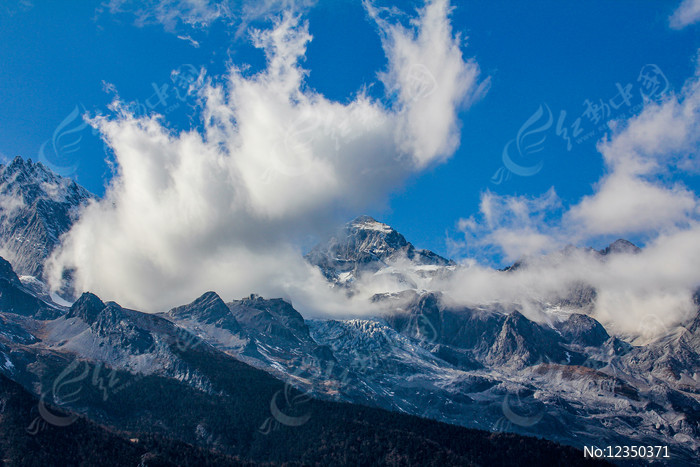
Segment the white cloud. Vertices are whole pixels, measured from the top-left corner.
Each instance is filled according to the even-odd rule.
[[[389,60],[390,67],[381,77],[386,87],[396,93],[396,108],[406,113],[397,129],[397,137],[402,143],[401,149],[414,155],[419,166],[425,165],[435,160],[449,157],[456,149],[459,143],[458,121],[455,114],[461,107],[469,105],[486,91],[489,83],[488,79],[478,84],[479,69],[474,61],[464,62],[460,47],[460,35],[453,36],[450,23],[445,20],[450,10],[449,2],[445,0],[432,1],[420,11],[421,20],[416,30],[406,29],[398,23],[390,23],[380,17],[380,11],[369,2],[365,1],[367,9],[380,28],[383,45]]]
[[[583,236],[614,235],[653,234],[663,229],[686,225],[690,219],[697,217],[697,200],[694,193],[681,185],[665,186],[625,174],[613,173],[601,181],[595,194],[583,198],[567,215],[567,221],[573,226],[578,226],[578,233]]]
[[[697,172],[699,167],[698,152],[700,145],[700,77],[697,73],[694,77],[688,80],[679,96],[673,95],[660,104],[648,103],[639,115],[620,125],[621,129],[609,139],[601,142],[598,146],[609,172],[599,183],[594,194],[583,198],[579,204],[571,208],[567,221],[573,223],[578,231],[588,235],[611,234],[653,234],[658,231],[685,225],[699,214],[697,196],[679,182],[668,181],[675,171]]]
[[[400,97],[392,108],[360,92],[350,103],[337,103],[304,86],[306,71],[299,66],[310,38],[307,25],[288,13],[269,30],[253,31],[254,44],[264,49],[268,67],[253,76],[232,67],[225,79],[201,83],[203,130],[173,134],[159,117],[135,118],[116,102],[117,118],[96,117],[92,121],[115,152],[118,170],[103,200],[89,205],[50,262],[52,286],[59,286],[62,268],[74,268],[77,290],[91,290],[102,297],[152,312],[186,302],[213,288],[227,299],[254,293],[292,298],[301,311],[348,309],[340,294],[330,291],[319,272],[305,263],[295,241],[328,228],[338,218],[384,200],[408,175],[450,155],[457,144],[436,144],[436,134],[445,140],[457,140],[456,108],[473,98],[478,70],[476,63],[464,61],[449,26],[447,2],[428,2],[411,29],[398,29],[383,21],[379,27],[393,38],[384,40],[389,65],[384,79]],[[428,71],[437,85],[432,93],[411,95],[407,88],[415,85],[415,78],[402,76],[416,66]],[[445,117],[431,123],[431,134],[416,128],[416,107]]]
[[[486,190],[481,196],[479,220],[473,216],[458,221],[458,227],[465,235],[465,241],[462,248],[464,253],[473,254],[485,253],[486,258],[498,252],[489,247],[495,245],[503,254],[505,260],[511,262],[521,257],[538,254],[549,251],[557,246],[552,237],[542,231],[548,220],[561,209],[561,203],[553,187],[540,197],[516,196],[501,196]]]
[[[675,29],[680,29],[700,21],[700,0],[683,0],[682,2],[669,19],[670,26]]]

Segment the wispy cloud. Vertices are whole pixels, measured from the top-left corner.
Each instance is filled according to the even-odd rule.
[[[100,6],[100,11],[105,11],[111,14],[120,14],[133,16],[136,26],[142,26],[156,24],[161,25],[167,32],[181,32],[187,29],[208,27],[216,21],[224,21],[232,25],[237,25],[239,33],[245,30],[251,22],[280,14],[284,12],[301,13],[315,4],[317,0],[222,0],[147,0],[143,1],[129,0],[107,0]]]
[[[526,255],[533,255],[551,251],[553,245],[550,224],[555,216],[561,214],[561,203],[553,187],[542,196],[503,196],[487,191],[481,194],[479,215],[460,219],[457,227],[465,236],[461,244],[461,254],[469,254],[483,259],[503,256],[504,260],[512,262]]]
[[[194,47],[198,49],[200,45],[198,41],[194,40],[191,36],[187,35],[178,35],[177,38],[184,41],[188,42]]]
[[[140,26],[152,24],[161,24],[166,31],[173,32],[181,25],[204,27],[221,18],[229,16],[228,2],[217,2],[210,0],[148,0],[144,1],[122,0],[109,0],[102,4],[101,8],[112,14],[132,14],[135,18],[135,25]]]
[[[332,101],[305,86],[306,71],[299,64],[311,39],[307,25],[288,13],[271,29],[252,31],[253,43],[265,51],[268,67],[253,76],[233,66],[225,78],[201,82],[203,132],[192,131],[174,134],[159,117],[136,118],[116,102],[117,118],[96,117],[92,120],[114,152],[119,170],[103,200],[89,205],[52,259],[52,284],[58,286],[63,268],[74,268],[77,288],[142,309],[154,311],[186,302],[210,288],[229,298],[255,293],[290,297],[305,311],[346,306],[341,298],[328,298],[331,293],[319,272],[305,263],[295,241],[328,228],[338,219],[380,202],[409,175],[451,155],[458,141],[457,108],[471,102],[481,90],[477,63],[463,60],[457,37],[451,31],[447,1],[428,2],[409,28],[401,28],[388,21],[379,21],[389,65],[382,79],[394,95],[388,105],[361,92],[347,104]]]
[[[684,0],[674,12],[669,19],[670,26],[675,29],[680,29],[700,21],[700,0]]]
[[[34,6],[33,0],[5,0],[0,5],[0,12],[9,16],[32,9]]]

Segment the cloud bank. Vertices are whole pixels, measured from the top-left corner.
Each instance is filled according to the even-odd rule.
[[[117,117],[95,117],[91,121],[114,152],[118,170],[103,199],[89,205],[49,262],[51,287],[59,288],[64,269],[74,270],[75,287],[147,311],[158,311],[190,301],[206,290],[215,290],[227,299],[253,293],[291,298],[300,309],[309,313],[345,306],[328,288],[318,272],[303,261],[297,240],[325,229],[339,219],[381,201],[408,176],[449,157],[459,144],[458,111],[483,93],[477,64],[462,57],[459,37],[451,32],[448,1],[434,0],[420,9],[409,28],[388,19],[379,19],[372,4],[365,4],[381,35],[389,67],[379,76],[388,94],[387,104],[371,98],[361,90],[347,103],[334,102],[304,85],[307,72],[301,66],[309,40],[308,25],[292,14],[284,14],[271,29],[252,31],[252,41],[267,54],[267,67],[252,76],[233,66],[222,80],[200,78],[203,130],[174,133],[159,116],[136,117],[128,112],[127,106],[116,102]],[[203,2],[189,2],[193,8]]]

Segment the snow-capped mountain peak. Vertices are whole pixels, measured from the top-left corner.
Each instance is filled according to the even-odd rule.
[[[372,230],[385,233],[389,233],[394,230],[388,225],[380,222],[371,217],[372,216],[363,215],[358,217],[351,221],[348,225],[349,225],[356,229],[368,230]]]
[[[444,258],[431,251],[415,248],[404,236],[388,225],[380,222],[369,216],[360,216],[347,224],[339,231],[325,242],[318,245],[305,256],[309,262],[319,267],[323,273],[331,282],[344,285],[351,282],[363,273],[370,272],[374,273],[397,261],[406,260],[416,266],[446,266],[454,264],[449,260]]]

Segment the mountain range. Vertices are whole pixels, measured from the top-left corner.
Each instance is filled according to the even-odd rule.
[[[18,465],[55,463],[67,456],[89,463],[94,453],[87,445],[115,453],[113,466],[138,461],[143,465],[182,464],[353,464],[424,465],[586,464],[599,462],[583,457],[583,446],[664,445],[672,456],[663,463],[697,466],[700,443],[700,294],[696,295],[696,313],[688,323],[640,346],[610,332],[589,314],[598,292],[588,284],[577,284],[557,306],[566,308],[567,314],[550,322],[535,322],[518,310],[491,304],[468,307],[455,305],[441,292],[422,288],[433,279],[449,277],[462,266],[430,251],[418,249],[393,228],[365,215],[357,218],[305,255],[332,286],[350,295],[362,294],[365,283],[388,280],[395,288],[369,298],[384,311],[371,319],[306,319],[286,300],[270,297],[221,298],[214,290],[164,313],[146,314],[85,292],[70,305],[49,292],[43,276],[45,261],[80,214],[81,208],[96,198],[74,182],[55,175],[41,165],[18,158],[0,169],[0,276],[0,424],[3,457]],[[602,261],[611,255],[636,253],[639,247],[620,239],[603,250],[590,252]],[[498,273],[507,274],[527,265],[527,258]]]

